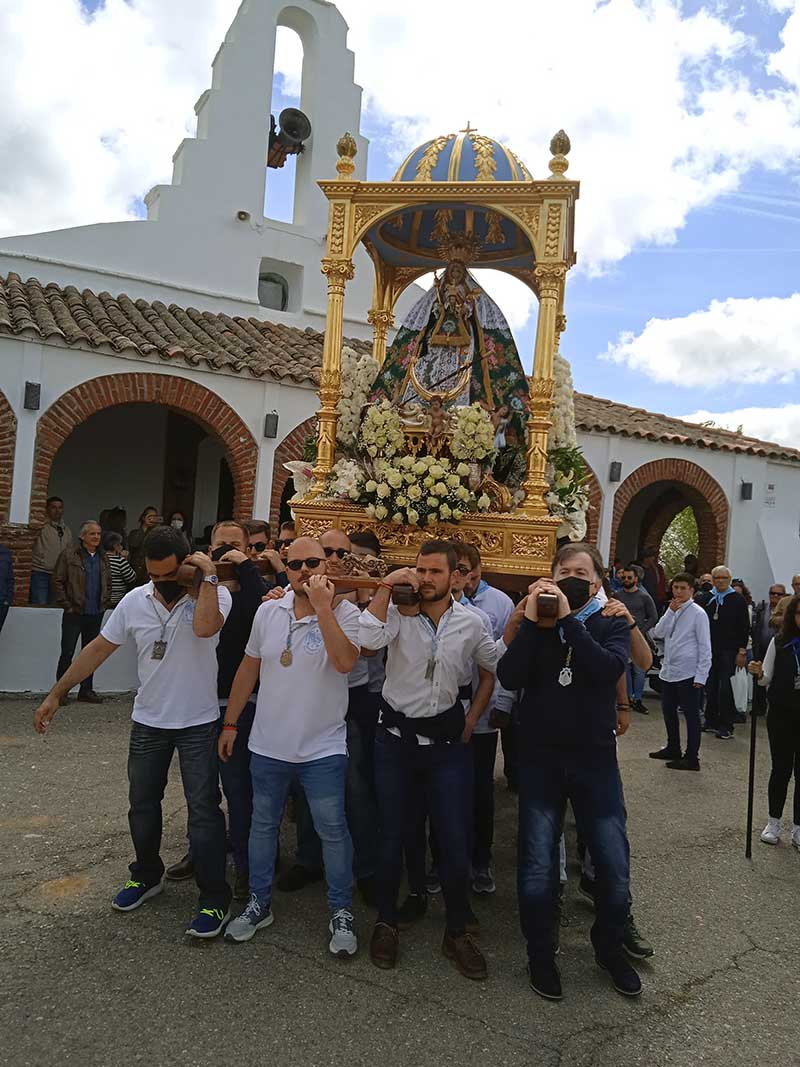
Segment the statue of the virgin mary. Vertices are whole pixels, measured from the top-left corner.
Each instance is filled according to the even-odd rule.
[[[444,272],[410,310],[389,350],[369,397],[370,404],[385,399],[408,411],[428,410],[435,397],[447,409],[479,402],[486,408],[505,443],[523,444],[528,407],[528,385],[508,323],[497,305],[484,291],[467,270],[456,246]]]

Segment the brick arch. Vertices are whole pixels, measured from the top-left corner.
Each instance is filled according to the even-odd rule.
[[[603,492],[596,474],[584,458],[584,462],[588,476],[587,485],[589,493],[589,507],[587,513],[587,524],[586,541],[591,544],[597,546],[599,533],[600,519],[603,497]]]
[[[273,458],[273,472],[270,508],[270,521],[275,531],[279,519],[280,507],[285,488],[291,476],[289,472],[284,468],[284,463],[302,458],[304,444],[307,437],[316,433],[317,416],[313,415],[292,429],[276,448]]]
[[[619,529],[628,508],[641,491],[651,486],[663,485],[663,492],[654,499],[644,513],[640,527],[639,541],[641,545],[648,543],[657,547],[673,518],[686,506],[692,506],[697,520],[699,537],[699,567],[704,571],[725,560],[729,517],[729,505],[726,495],[715,479],[699,465],[685,459],[670,458],[645,463],[630,474],[617,489],[614,499],[610,555],[614,558]]]
[[[91,379],[62,394],[42,415],[37,424],[29,523],[35,527],[44,522],[44,510],[52,464],[57,453],[76,427],[103,409],[131,403],[150,403],[166,406],[192,419],[217,438],[223,446],[234,484],[234,515],[241,520],[252,517],[258,456],[258,446],[250,431],[236,412],[215,393],[191,379],[175,376],[146,373],[119,373]]]
[[[17,424],[16,416],[4,393],[0,390],[0,524],[7,523],[9,519],[11,499]]]

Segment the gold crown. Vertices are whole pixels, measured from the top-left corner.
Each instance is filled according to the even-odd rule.
[[[482,248],[483,242],[474,236],[461,233],[451,233],[440,242],[438,249],[440,257],[446,262],[461,262],[466,264],[476,259]]]

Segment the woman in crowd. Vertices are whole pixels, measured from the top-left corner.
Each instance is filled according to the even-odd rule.
[[[102,539],[102,547],[108,559],[111,575],[111,608],[115,607],[127,592],[136,585],[137,577],[135,571],[129,562],[127,552],[123,547],[121,534],[114,531],[104,531]]]
[[[179,530],[183,531],[191,545],[192,543],[192,538],[190,529],[190,525],[183,512],[176,510],[170,515],[169,525]]]
[[[759,679],[759,685],[768,686],[768,703],[767,726],[772,762],[772,767],[768,787],[769,817],[767,825],[761,833],[761,842],[777,846],[780,839],[781,821],[789,784],[793,772],[795,777],[791,844],[800,851],[800,596],[793,596],[787,607],[780,633],[772,639],[762,663],[754,661],[749,664],[750,672]]]
[[[139,526],[128,534],[129,561],[136,574],[140,585],[146,580],[143,547],[144,538],[149,531],[155,527],[163,524],[163,519],[155,506],[147,506],[138,518]]]

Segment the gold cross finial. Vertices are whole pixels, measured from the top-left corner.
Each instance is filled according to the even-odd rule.
[[[476,128],[471,127],[469,119],[465,128],[459,131],[461,133],[466,133],[477,132]]]

